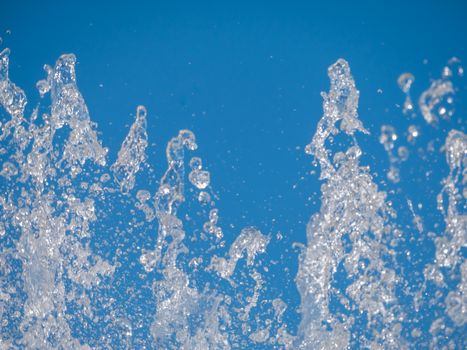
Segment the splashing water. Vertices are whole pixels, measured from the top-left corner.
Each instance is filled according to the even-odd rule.
[[[436,124],[440,118],[449,119],[454,113],[452,105],[455,92],[454,86],[451,79],[455,76],[459,77],[463,76],[463,69],[460,64],[460,60],[456,58],[451,58],[448,62],[447,66],[444,67],[441,74],[441,79],[433,80],[429,88],[420,95],[419,102],[419,108],[426,122],[430,124]]]
[[[352,137],[356,131],[367,133],[357,116],[358,93],[347,62],[339,60],[328,71],[331,82],[330,92],[323,95],[324,114],[318,125],[318,129],[312,140],[311,147],[322,168],[322,178],[326,180],[322,188],[321,210],[311,218],[307,228],[308,245],[301,254],[297,283],[302,298],[301,311],[303,316],[297,343],[298,348],[344,349],[359,343],[370,348],[381,347],[400,348],[402,344],[395,291],[398,280],[394,272],[389,266],[392,257],[382,243],[390,240],[392,228],[388,222],[391,213],[385,202],[386,194],[379,191],[367,168],[358,164],[362,151],[353,137],[350,146],[346,151],[336,152],[330,160],[331,152],[324,144],[329,136],[337,133],[336,123],[340,122],[340,129]],[[343,312],[332,312],[332,297],[339,299],[335,301],[343,308]],[[347,288],[339,288],[332,285],[339,277],[347,282]],[[371,329],[373,333],[371,337],[366,336],[365,329]],[[340,268],[345,276],[336,277]],[[360,323],[360,329],[354,328],[355,323]]]
[[[139,170],[141,165],[145,160],[145,151],[148,144],[146,128],[146,110],[144,106],[138,106],[137,110],[136,119],[130,129],[129,133],[124,141],[118,154],[118,158],[115,163],[111,166],[116,182],[120,184],[120,188],[123,193],[127,193],[135,186],[135,175]]]
[[[273,237],[253,227],[244,227],[230,244],[224,233],[210,172],[204,169],[201,157],[192,156],[186,173],[187,154],[197,150],[196,136],[189,130],[182,130],[166,144],[167,168],[156,188],[142,189],[137,178],[148,168],[146,153],[148,147],[147,110],[138,105],[134,121],[122,143],[116,160],[108,166],[108,151],[102,144],[76,81],[74,55],[61,55],[54,67],[44,66],[47,77],[36,84],[43,102],[50,93],[50,109],[36,107],[26,119],[26,94],[9,78],[9,49],[0,52],[0,102],[1,106],[0,185],[0,348],[5,349],[270,349],[403,349],[408,348],[465,349],[467,266],[465,256],[467,229],[467,137],[463,130],[450,130],[442,147],[449,168],[435,200],[444,221],[435,225],[437,232],[428,232],[413,200],[407,197],[405,210],[412,216],[412,223],[404,225],[390,197],[381,187],[363,157],[357,138],[371,136],[357,115],[359,95],[348,63],[342,58],[329,67],[330,89],[323,97],[323,114],[310,144],[305,149],[320,168],[321,191],[319,211],[312,215],[306,229],[307,242],[299,256],[295,282],[300,295],[299,326],[296,332],[285,316],[290,308],[278,295],[269,295],[270,273],[274,263],[267,255]],[[453,77],[464,75],[459,59],[452,59],[418,101],[422,117],[431,125],[452,116]],[[383,124],[379,140],[389,157],[389,178],[395,186],[402,182],[400,164],[413,156],[409,149],[417,142],[422,128],[412,123],[407,130],[407,145],[395,143],[404,141],[393,126]],[[434,253],[427,253],[415,281],[401,262],[415,250],[406,244],[412,230],[432,242]],[[409,92],[415,77],[407,72],[397,80],[406,97],[404,112],[416,114]],[[184,204],[195,205],[202,209],[182,215]],[[119,213],[129,210],[132,216],[128,224],[119,219]],[[132,234],[143,238],[144,242],[131,241]],[[192,230],[193,221],[202,227]],[[346,141],[334,143],[336,136]]]

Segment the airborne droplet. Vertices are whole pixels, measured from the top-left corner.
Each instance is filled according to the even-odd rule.
[[[210,174],[208,171],[202,170],[192,170],[189,175],[189,179],[192,184],[199,189],[204,189],[209,185],[210,181]]]

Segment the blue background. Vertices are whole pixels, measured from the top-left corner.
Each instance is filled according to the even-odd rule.
[[[149,161],[159,178],[166,168],[165,143],[180,130],[187,127],[196,134],[203,163],[211,173],[212,185],[219,196],[220,221],[228,242],[233,241],[243,226],[254,225],[264,233],[275,234],[280,231],[285,238],[281,241],[273,240],[268,251],[272,258],[279,258],[283,276],[272,281],[289,306],[289,321],[296,324],[299,301],[294,281],[298,251],[291,246],[293,242],[305,242],[305,226],[311,214],[319,210],[319,177],[309,175],[311,159],[302,151],[313,135],[322,112],[320,91],[328,90],[327,67],[341,57],[349,61],[357,86],[361,93],[359,115],[372,135],[360,137],[363,150],[368,152],[362,161],[371,166],[381,187],[396,194],[403,188],[402,203],[407,198],[426,203],[423,213],[428,226],[442,219],[435,209],[435,197],[440,188],[440,180],[447,172],[443,157],[438,155],[445,170],[423,182],[416,163],[411,164],[399,187],[386,183],[387,156],[378,140],[380,125],[387,122],[404,131],[408,125],[398,105],[403,104],[404,97],[395,80],[403,72],[408,71],[416,75],[413,98],[429,86],[429,78],[438,78],[441,69],[452,55],[467,60],[467,6],[465,1],[422,1],[222,2],[127,2],[65,1],[34,2],[2,0],[0,8],[0,35],[3,39],[2,47],[10,47],[10,78],[27,92],[30,112],[39,100],[34,82],[45,77],[42,67],[45,62],[52,65],[62,53],[75,53],[78,59],[77,73],[79,86],[105,145],[110,148],[109,160],[113,161],[132,121],[137,105],[142,104],[148,109]],[[465,100],[457,99],[456,115],[463,120],[466,112]],[[437,169],[437,160],[421,163],[423,167]],[[466,86],[464,81],[458,88],[465,95]],[[145,179],[140,177],[137,182],[144,188]],[[418,116],[418,126],[425,122]],[[152,182],[148,189],[156,190]]]

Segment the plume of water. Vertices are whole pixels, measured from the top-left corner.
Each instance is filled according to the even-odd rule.
[[[444,148],[446,153],[446,158],[449,169],[449,174],[444,180],[444,185],[441,192],[438,196],[438,208],[442,211],[445,221],[445,229],[443,234],[435,238],[435,260],[433,264],[429,264],[425,269],[425,277],[427,281],[435,284],[438,291],[435,295],[434,305],[445,305],[444,309],[431,324],[430,331],[433,337],[430,344],[430,348],[457,348],[463,346],[453,340],[449,340],[449,336],[457,328],[463,329],[467,321],[467,264],[462,252],[466,247],[467,237],[467,207],[466,202],[467,198],[465,189],[467,182],[467,135],[457,130],[451,130],[447,136]],[[448,288],[449,284],[455,288]]]
[[[120,190],[124,193],[126,193],[133,189],[135,182],[135,177],[146,157],[145,153],[148,143],[148,138],[146,130],[147,126],[146,115],[146,110],[144,106],[138,106],[135,120],[131,127],[127,136],[123,142],[120,150],[118,154],[118,158],[111,167],[114,174],[115,181],[120,185]]]
[[[367,133],[357,115],[359,93],[356,87],[347,62],[341,59],[329,67],[328,73],[331,85],[329,93],[322,93],[324,114],[318,124],[318,128],[308,148],[321,167],[322,190],[320,212],[312,216],[307,227],[307,245],[300,257],[300,265],[296,279],[301,297],[302,319],[296,344],[297,348],[310,349],[316,348],[329,349],[342,349],[362,344],[370,348],[401,348],[403,343],[400,336],[395,288],[398,281],[394,271],[390,266],[391,259],[385,243],[391,235],[391,227],[388,221],[391,212],[385,201],[386,193],[379,191],[370,174],[368,167],[359,165],[359,159],[362,153],[353,134],[358,131]],[[325,145],[328,138],[340,130],[351,137],[351,146],[345,151],[333,152]],[[337,278],[345,278],[346,288],[334,287]],[[338,305],[345,310],[337,313],[333,304]],[[338,277],[342,269],[344,277]]]
[[[146,109],[138,105],[135,119],[112,165],[107,164],[108,150],[102,144],[76,81],[76,59],[72,54],[62,55],[53,67],[45,65],[46,78],[36,84],[42,98],[50,94],[50,108],[44,113],[41,104],[32,110],[30,117],[25,117],[26,95],[9,77],[9,49],[0,52],[0,102],[2,109],[0,143],[0,349],[130,349],[134,348],[195,349],[277,348],[282,349],[401,349],[421,346],[436,349],[465,348],[461,334],[465,329],[467,268],[466,261],[467,138],[462,129],[450,131],[443,147],[449,169],[436,202],[444,220],[444,230],[432,234],[434,249],[432,259],[422,267],[423,278],[412,289],[419,289],[419,293],[402,295],[408,284],[407,273],[397,259],[411,251],[395,251],[406,230],[400,227],[388,195],[380,189],[369,167],[361,160],[363,152],[357,141],[358,136],[369,135],[357,114],[359,95],[347,61],[341,59],[329,67],[330,89],[323,97],[323,113],[311,142],[305,149],[320,167],[321,207],[310,219],[306,229],[307,241],[301,252],[295,281],[301,298],[299,327],[296,333],[287,325],[285,316],[290,308],[279,296],[269,294],[272,261],[267,253],[274,238],[254,227],[242,228],[235,238],[223,222],[212,183],[214,179],[198,156],[192,156],[186,172],[187,152],[196,152],[197,144],[193,131],[182,130],[169,141],[166,149],[167,167],[156,188],[141,189],[136,175],[144,169],[148,144]],[[442,75],[419,99],[420,112],[431,125],[444,113],[441,109],[455,90],[451,80],[464,72],[458,60],[450,60]],[[380,141],[389,155],[393,181],[399,179],[399,164],[410,156],[406,146],[396,148],[397,134],[393,126],[383,125]],[[425,235],[424,222],[412,200],[406,199],[418,235]],[[409,334],[403,328],[412,322],[429,319],[423,315],[433,312],[428,326],[413,329]],[[407,98],[414,76],[403,76],[398,81]],[[421,129],[411,124],[407,141],[414,143]],[[128,224],[113,211],[124,210],[130,205]],[[414,320],[405,318],[413,309],[419,314]],[[345,139],[344,143],[334,143],[335,138]],[[109,211],[111,222],[105,223]]]
[[[8,140],[10,147],[17,147],[18,151],[12,154],[11,162],[16,161],[19,179],[15,176],[9,176],[6,185],[8,192],[2,199],[3,209],[2,218],[9,234],[17,233],[15,246],[2,252],[2,258],[11,254],[20,267],[21,288],[27,297],[22,303],[22,317],[19,323],[21,339],[7,338],[7,344],[34,349],[90,348],[73,337],[69,322],[72,315],[68,304],[89,305],[89,293],[104,277],[112,274],[113,266],[90,251],[89,240],[93,234],[90,225],[95,219],[95,201],[89,191],[83,195],[77,195],[75,180],[79,173],[81,178],[87,177],[86,162],[91,162],[99,166],[105,165],[105,155],[107,151],[98,141],[84,101],[76,85],[75,70],[75,59],[73,55],[63,55],[49,72],[48,83],[52,92],[51,116],[44,114],[41,123],[34,123],[37,116],[33,116],[28,124],[22,117],[25,102],[24,93],[8,80],[8,59],[1,60],[7,65],[2,67],[5,79],[1,99],[5,102],[5,108],[12,118],[3,128],[3,135],[7,135],[7,130],[13,127],[13,138]],[[65,126],[69,127],[68,137],[62,146],[54,141],[54,135]],[[31,147],[28,155],[21,154],[27,147]],[[14,296],[22,290],[11,290]],[[92,310],[87,309],[87,313],[92,314]]]

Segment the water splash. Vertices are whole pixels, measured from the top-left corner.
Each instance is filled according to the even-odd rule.
[[[337,134],[335,123],[341,121],[341,130],[352,136],[357,131],[368,133],[357,117],[358,93],[347,62],[341,59],[329,68],[328,74],[331,82],[330,93],[322,93],[324,114],[319,123],[311,144],[312,153],[321,165],[321,178],[326,181],[322,187],[320,212],[312,216],[307,227],[307,245],[300,257],[300,265],[296,279],[301,297],[302,319],[296,344],[297,348],[343,349],[361,344],[369,348],[403,348],[395,290],[398,280],[393,269],[389,268],[391,257],[383,243],[391,238],[391,227],[388,222],[391,212],[385,201],[386,194],[379,191],[369,172],[369,168],[358,164],[362,153],[355,139],[351,138],[351,145],[345,152],[335,152],[331,161],[331,150],[324,145],[331,134]],[[338,278],[344,278],[346,288],[333,286]],[[335,302],[346,311],[340,312],[332,311]],[[337,277],[340,270],[345,277]],[[360,329],[354,327],[358,322]]]
[[[24,91],[11,82],[9,78],[9,60],[10,50],[7,48],[0,52],[0,89],[2,92],[0,96],[0,103],[7,112],[12,116],[15,121],[23,116],[25,106],[27,102],[26,97]],[[6,131],[9,128],[5,128]]]
[[[146,110],[144,106],[138,106],[135,120],[131,127],[127,136],[123,142],[120,150],[118,154],[118,158],[111,167],[114,174],[115,181],[120,185],[120,188],[123,193],[127,193],[132,190],[135,184],[135,177],[146,158],[145,151],[148,145],[148,138],[146,130],[147,126],[146,115]]]
[[[248,265],[252,266],[255,258],[256,254],[264,252],[269,241],[269,238],[263,235],[257,230],[253,228],[247,228],[242,230],[240,234],[230,248],[228,255],[229,255],[229,260],[215,256],[212,259],[210,268],[216,271],[222,278],[228,279],[232,275],[238,261],[243,255],[246,250],[247,262]]]
[[[295,281],[301,298],[298,331],[288,324],[287,314],[293,308],[271,291],[277,277],[271,271],[277,262],[268,255],[275,237],[254,227],[242,228],[235,238],[222,220],[211,176],[198,156],[192,156],[186,173],[187,153],[198,150],[194,132],[182,130],[166,144],[167,167],[156,188],[141,188],[137,177],[146,164],[148,143],[146,109],[138,105],[135,119],[112,165],[107,165],[108,149],[103,147],[76,80],[76,58],[70,54],[61,56],[53,67],[45,65],[46,78],[36,83],[43,104],[50,93],[50,108],[35,107],[29,118],[25,117],[26,94],[9,79],[9,49],[0,53],[0,101],[2,109],[0,156],[0,346],[5,349],[130,349],[134,348],[201,349],[275,348],[280,349],[344,349],[462,348],[465,327],[467,266],[465,261],[467,178],[467,138],[462,128],[450,131],[443,146],[449,170],[436,201],[445,225],[435,224],[436,233],[427,233],[434,246],[433,257],[427,252],[415,283],[400,261],[412,251],[404,245],[412,227],[422,237],[430,226],[411,199],[404,200],[413,222],[408,226],[400,223],[389,194],[381,191],[369,166],[363,164],[358,136],[369,135],[357,115],[359,95],[347,61],[341,59],[329,67],[330,91],[323,96],[323,114],[306,152],[313,155],[322,181],[320,210],[311,217],[306,229],[307,245],[302,247]],[[431,125],[452,112],[453,79],[464,74],[459,60],[453,58],[443,70],[442,75],[419,99],[420,112]],[[379,139],[390,159],[390,180],[400,179],[399,165],[417,155],[406,146],[393,127],[385,124]],[[414,77],[408,73],[399,77],[399,85],[408,98]],[[423,131],[413,123],[407,130],[407,140],[412,146]],[[128,209],[128,222],[118,216]]]
[[[73,337],[69,322],[74,317],[68,305],[73,304],[89,304],[89,294],[94,286],[98,285],[104,277],[113,274],[114,266],[91,252],[89,240],[93,235],[90,226],[95,219],[95,199],[88,189],[78,196],[75,189],[74,179],[80,174],[81,179],[89,175],[85,164],[88,160],[99,166],[105,165],[106,149],[102,148],[90,121],[86,106],[77,88],[74,71],[75,58],[71,55],[62,55],[49,76],[52,95],[51,115],[43,115],[42,124],[31,123],[37,119],[34,113],[29,124],[23,120],[22,115],[25,103],[24,93],[7,80],[8,89],[2,91],[2,101],[9,101],[5,108],[12,118],[3,128],[4,136],[9,128],[14,127],[14,135],[21,133],[22,138],[14,137],[10,142],[11,147],[17,146],[20,153],[11,157],[17,161],[19,180],[17,188],[10,175],[6,185],[9,191],[2,199],[3,211],[2,218],[11,234],[16,232],[16,240],[14,250],[7,249],[2,251],[4,258],[10,253],[20,266],[21,290],[10,289],[10,296],[14,301],[14,296],[22,290],[27,297],[22,304],[21,321],[16,323],[21,335],[20,340],[14,340],[14,330],[2,335],[7,344],[29,348],[45,348],[56,349],[65,348],[86,349],[90,348]],[[68,137],[62,146],[53,142],[55,133],[65,125],[69,126]],[[8,100],[13,91],[18,97]],[[21,154],[29,146],[29,155]],[[8,77],[6,65],[4,77]]]
[[[330,178],[335,174],[336,170],[329,157],[329,152],[325,145],[326,141],[332,136],[342,131],[349,135],[353,136],[356,131],[360,131],[364,133],[368,133],[358,118],[357,112],[359,93],[355,86],[354,81],[350,74],[350,68],[345,60],[340,59],[332,66],[328,69],[328,73],[331,83],[331,88],[328,94],[322,91],[324,114],[318,123],[317,130],[310,144],[305,147],[306,154],[313,154],[318,161],[321,167],[321,174],[320,179],[326,179]],[[335,125],[340,121],[339,128]]]
[[[460,346],[449,336],[458,328],[463,329],[467,321],[467,301],[465,292],[467,288],[467,265],[462,250],[466,248],[467,232],[466,197],[461,191],[467,182],[467,135],[457,130],[451,130],[448,135],[444,147],[449,168],[449,174],[444,180],[444,186],[438,197],[438,208],[442,211],[445,221],[445,230],[443,234],[435,238],[435,260],[433,264],[429,264],[425,269],[425,277],[427,282],[434,283],[437,291],[433,300],[431,301],[432,305],[446,305],[438,314],[437,319],[432,322],[430,329],[432,336],[430,347],[434,348],[455,347]],[[447,203],[445,204],[444,196],[447,196]]]
[[[452,108],[455,92],[452,80],[454,70],[456,76],[463,76],[463,69],[458,58],[453,58],[448,61],[448,65],[443,68],[441,76],[441,79],[433,80],[429,88],[422,93],[419,98],[419,108],[425,120],[428,124],[435,124],[442,118],[447,120],[451,118],[454,113],[453,106]]]

